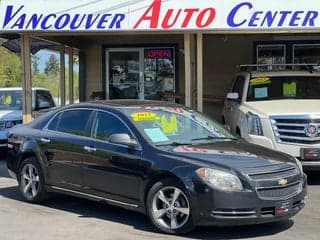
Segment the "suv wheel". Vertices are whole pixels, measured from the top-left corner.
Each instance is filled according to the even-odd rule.
[[[183,234],[190,231],[194,228],[191,213],[191,207],[188,195],[184,189],[184,187],[176,183],[176,181],[169,179],[165,179],[156,183],[150,190],[147,199],[147,209],[148,215],[154,226],[163,232],[173,234]]]
[[[36,159],[32,157],[33,158],[28,158],[23,161],[19,169],[18,178],[20,191],[25,200],[32,203],[41,202],[44,198],[46,194],[46,192],[44,188],[44,179],[42,169],[40,165]]]

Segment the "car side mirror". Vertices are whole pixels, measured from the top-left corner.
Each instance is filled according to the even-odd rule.
[[[38,108],[39,110],[44,109],[50,108],[50,104],[49,103],[45,101],[41,101],[39,104]]]
[[[228,93],[226,98],[229,100],[237,101],[241,100],[239,98],[239,94],[236,92],[231,92],[229,93]]]
[[[135,148],[138,144],[136,140],[131,138],[128,134],[124,133],[120,133],[118,134],[112,134],[110,137],[110,143],[120,144],[129,146],[130,147]]]

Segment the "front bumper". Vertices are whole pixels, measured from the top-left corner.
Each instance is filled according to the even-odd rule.
[[[291,197],[283,199],[266,200],[260,198],[255,191],[231,192],[222,192],[214,190],[205,194],[197,199],[197,216],[194,216],[195,222],[196,225],[209,226],[229,226],[244,225],[257,224],[280,221],[291,218],[299,212],[305,205],[307,193],[307,185],[306,178],[305,176],[303,183],[302,191]]]
[[[248,141],[254,144],[261,145],[261,146],[280,151],[293,156],[300,160],[302,164],[304,170],[320,170],[320,159],[318,160],[301,160],[301,149],[304,148],[311,148],[320,149],[320,144],[310,145],[303,145],[283,143],[277,143],[273,142],[269,137],[263,136],[248,135],[244,137],[247,141]]]

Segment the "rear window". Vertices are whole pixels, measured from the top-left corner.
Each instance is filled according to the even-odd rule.
[[[87,124],[89,119],[92,112],[91,110],[70,110],[68,111],[64,111],[53,118],[48,127],[49,130],[57,131],[76,135],[85,136],[86,134]]]

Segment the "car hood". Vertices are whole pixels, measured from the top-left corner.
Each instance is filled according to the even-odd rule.
[[[22,118],[22,111],[20,110],[1,110],[0,113],[0,120],[3,121],[10,121],[21,120]]]
[[[285,163],[295,163],[294,159],[285,154],[243,141],[244,140],[237,140],[233,141],[224,141],[206,144],[196,145],[188,145],[164,147],[162,148],[171,156],[182,158],[188,161],[191,160],[194,164],[194,160],[203,166],[208,166],[213,165],[225,168],[237,170],[245,172],[249,169],[272,166],[278,165],[282,165]]]
[[[272,115],[295,115],[299,114],[300,115],[320,114],[320,111],[318,107],[320,104],[320,100],[298,100],[291,99],[287,100],[280,100],[264,101],[250,102],[246,102],[243,106],[249,110],[247,111],[252,111],[253,113],[258,114],[263,118],[263,117],[267,118]]]

